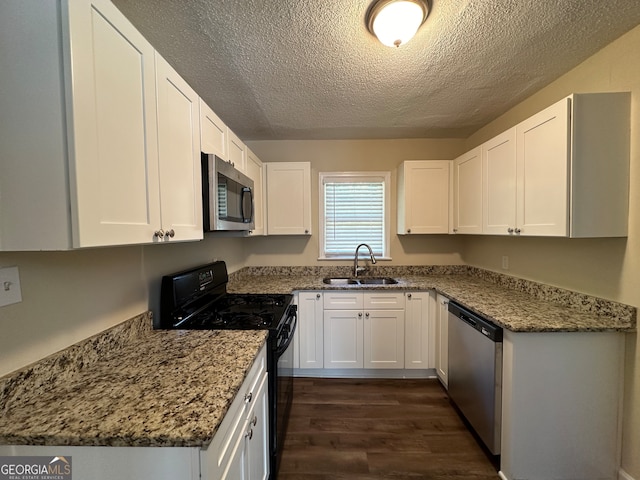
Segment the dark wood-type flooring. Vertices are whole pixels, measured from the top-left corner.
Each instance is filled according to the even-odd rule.
[[[278,480],[341,480],[403,479],[494,480],[498,478],[496,468],[464,424],[450,403],[444,389],[436,379],[400,379],[396,380],[364,379],[333,379],[296,378],[294,399]]]

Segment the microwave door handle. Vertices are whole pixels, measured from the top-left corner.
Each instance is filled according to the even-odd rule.
[[[250,221],[253,217],[253,196],[252,189],[248,187],[244,187],[242,191],[241,209],[241,213],[243,222]],[[248,218],[245,214],[244,207],[245,206],[244,197],[247,194],[249,194],[250,201],[249,206],[250,204],[250,212]]]

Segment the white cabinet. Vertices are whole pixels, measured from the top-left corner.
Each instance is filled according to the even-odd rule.
[[[605,479],[618,480],[621,402],[623,380],[624,334],[616,332],[569,332],[517,333],[505,329],[503,343],[501,469],[501,479],[581,479],[588,480]]]
[[[297,325],[299,352],[299,368],[305,369],[312,368],[323,368],[324,363],[323,316],[323,304],[322,293],[316,292],[298,292],[298,327]]]
[[[453,175],[454,181],[453,220],[453,233],[468,234],[482,233],[482,164],[481,147],[477,147],[454,160],[453,166],[455,171]]]
[[[227,139],[227,127],[224,123],[204,101],[200,100],[200,119],[201,141],[201,151],[208,154],[213,154],[225,160],[228,160]]]
[[[436,319],[436,340],[435,345],[436,349],[435,362],[436,371],[439,379],[446,389],[448,385],[448,309],[449,299],[441,294],[436,294],[436,307],[435,311]]]
[[[486,142],[481,146],[482,156],[482,194],[483,222],[482,233],[500,235],[515,234],[516,222],[516,131],[514,127]]]
[[[2,45],[0,63],[13,67],[0,69],[0,80],[3,90],[0,106],[4,116],[12,119],[0,133],[0,210],[0,248],[4,250],[63,250],[72,248],[157,242],[156,232],[162,231],[158,146],[155,50],[110,1],[104,0],[78,0],[71,2],[11,2],[3,4],[0,28],[13,41]]]
[[[409,369],[422,369],[433,368],[435,361],[435,354],[433,346],[435,331],[435,323],[433,322],[432,307],[433,298],[434,294],[427,292],[407,292],[405,296],[405,357],[404,368]]]
[[[250,235],[257,236],[265,234],[265,210],[264,187],[264,168],[263,164],[260,160],[251,150],[247,148],[246,169],[246,175],[254,181],[253,200],[254,198],[254,229],[250,231]]]
[[[199,98],[195,92],[160,55],[156,53],[157,103],[160,178],[161,219],[162,240],[195,240],[203,238],[202,191],[200,155]]]
[[[370,292],[324,292],[324,368],[396,368],[400,369],[404,367],[404,295],[400,293]]]
[[[450,175],[451,169],[451,161],[404,161],[398,168],[398,234],[433,234],[449,232]]]
[[[517,233],[522,235],[588,237],[626,236],[628,215],[630,95],[626,93],[597,93],[593,94],[574,94],[560,101],[516,126],[517,188]]]
[[[201,452],[202,478],[210,480],[265,480],[269,475],[269,463],[267,377],[265,347],[263,347],[225,416],[209,447]]]
[[[236,169],[246,174],[247,149],[246,145],[242,141],[234,132],[227,128],[227,145],[228,159]]]
[[[266,189],[267,215],[266,222],[268,235],[311,235],[311,178],[309,162],[275,162],[266,164]]]

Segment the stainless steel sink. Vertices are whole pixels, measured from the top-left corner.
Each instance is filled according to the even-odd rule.
[[[323,283],[331,285],[355,285],[359,284],[359,283],[358,279],[346,278],[323,278]]]
[[[382,285],[397,284],[398,282],[397,280],[389,277],[363,277],[357,279],[360,284],[365,285]]]
[[[349,278],[332,278],[328,277],[323,279],[323,283],[330,285],[384,285],[397,284],[398,282],[396,279],[388,277],[371,277]]]

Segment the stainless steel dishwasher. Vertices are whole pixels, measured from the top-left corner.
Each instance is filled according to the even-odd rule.
[[[500,455],[501,428],[502,360],[502,329],[458,304],[450,302],[448,308],[448,344],[449,352],[448,391],[450,398],[458,408],[493,455]]]

